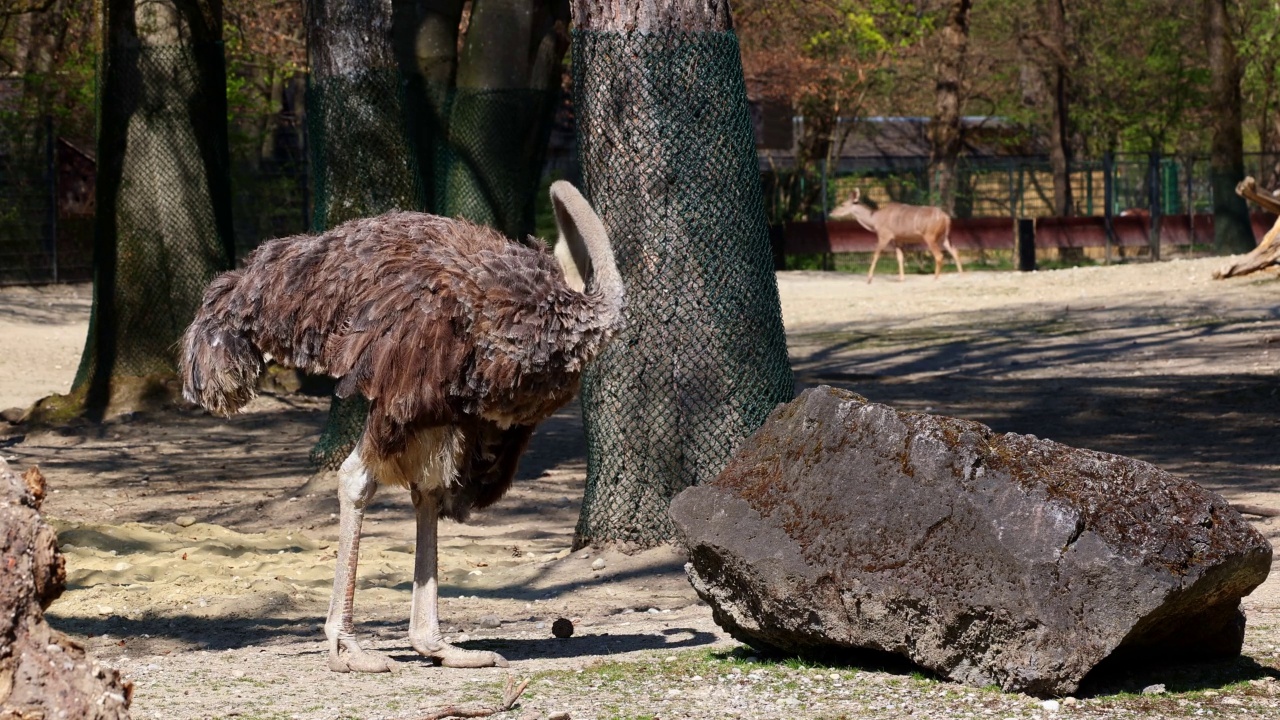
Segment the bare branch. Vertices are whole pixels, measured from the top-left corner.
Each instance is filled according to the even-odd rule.
[[[471,718],[486,717],[511,710],[528,685],[529,680],[525,679],[517,685],[513,677],[508,675],[501,705],[467,707],[454,705],[450,705],[418,718],[415,720],[444,720],[448,718]]]

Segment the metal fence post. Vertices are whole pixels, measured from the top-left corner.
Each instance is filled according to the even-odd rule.
[[[1113,224],[1114,202],[1114,157],[1111,152],[1107,152],[1103,155],[1104,193],[1104,214],[1105,244],[1104,264],[1111,264],[1112,248],[1115,241],[1115,233]]]
[[[46,115],[45,119],[46,147],[46,173],[48,194],[46,255],[50,263],[52,283],[57,283],[59,279],[58,274],[57,229],[58,201],[58,175],[57,170],[53,119],[51,115]]]
[[[1156,150],[1149,153],[1147,178],[1150,215],[1150,226],[1149,243],[1152,261],[1160,261],[1160,223],[1162,212],[1162,196],[1160,158],[1160,151]]]
[[[1028,272],[1036,270],[1035,223],[1034,218],[1017,218],[1017,225],[1018,232],[1017,237],[1018,270]]]

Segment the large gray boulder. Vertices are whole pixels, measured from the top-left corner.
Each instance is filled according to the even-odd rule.
[[[686,569],[697,592],[712,606],[716,621],[738,639],[756,647],[801,653],[861,648],[892,652],[956,681],[1044,695],[1071,694],[1089,670],[1118,649],[1219,657],[1239,654],[1245,625],[1239,601],[1267,578],[1272,554],[1270,544],[1218,495],[1142,461],[1065,446],[1029,435],[999,434],[976,422],[892,410],[849,393],[821,386],[776,409],[713,483],[683,491],[670,510],[691,559]]]

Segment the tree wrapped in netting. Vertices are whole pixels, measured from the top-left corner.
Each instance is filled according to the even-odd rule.
[[[673,533],[666,508],[681,489],[715,478],[738,445],[778,403],[792,399],[794,387],[787,354],[741,62],[726,3],[665,2],[654,5],[625,0],[577,0],[572,50],[575,112],[586,194],[605,222],[627,290],[627,327],[584,374],[582,399],[588,444],[588,480],[574,544],[617,542],[644,547],[667,541]]]
[[[567,46],[568,0],[518,0],[473,4],[471,14],[464,18],[464,0],[359,3],[348,0],[311,0],[308,4],[308,44],[311,61],[309,116],[315,196],[314,231],[327,229],[343,221],[398,209],[419,209],[492,226],[513,238],[534,233],[536,198],[557,95],[561,61]],[[369,408],[364,398],[333,399],[329,421],[311,456],[316,465],[336,469],[358,441]]]
[[[230,267],[235,249],[231,221],[221,0],[174,0],[140,3],[130,0],[109,0],[104,7],[104,52],[100,63],[97,204],[94,232],[94,299],[89,335],[73,387],[73,397],[81,400],[91,416],[102,416],[112,399],[133,384],[127,378],[144,378],[146,386],[134,392],[155,392],[176,370],[174,348],[213,276]]]

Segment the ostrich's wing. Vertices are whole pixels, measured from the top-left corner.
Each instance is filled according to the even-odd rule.
[[[446,503],[445,514],[459,520],[465,519],[467,512],[472,509],[481,509],[494,503],[504,495],[512,483],[520,460],[534,431],[534,426],[518,425],[503,429],[489,421],[477,420],[467,425],[465,467],[461,468],[457,485],[450,493],[450,502]]]

